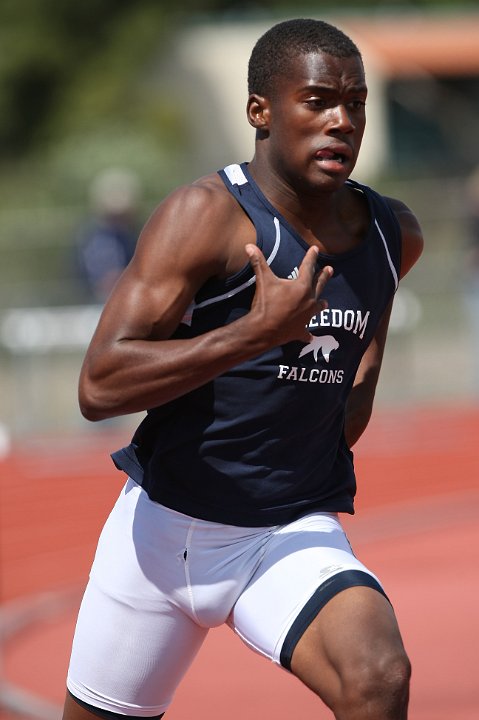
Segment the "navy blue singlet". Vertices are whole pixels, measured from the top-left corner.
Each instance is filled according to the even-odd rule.
[[[331,264],[335,270],[323,293],[330,307],[311,320],[312,343],[296,341],[274,348],[235,367],[205,385],[161,407],[150,410],[135,433],[130,445],[112,455],[115,464],[144,488],[151,499],[183,513],[211,521],[244,526],[265,526],[285,523],[311,511],[352,512],[356,485],[352,453],[347,446],[343,434],[345,406],[360,360],[373,337],[382,314],[397,289],[401,251],[400,226],[385,200],[368,187],[349,180],[350,187],[364,195],[369,205],[370,225],[364,241],[351,251],[338,255],[319,254],[319,265]],[[294,279],[309,246],[270,203],[249,175],[246,163],[228,166],[218,174],[255,225],[258,244],[276,276]],[[235,320],[249,311],[255,288],[254,274],[249,264],[226,281],[212,280],[204,285],[173,337],[191,338]]]

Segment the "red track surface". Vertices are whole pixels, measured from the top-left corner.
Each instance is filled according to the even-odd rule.
[[[410,720],[479,720],[479,615],[477,608],[479,553],[479,409],[436,409],[377,414],[355,454],[360,486],[356,517],[344,519],[356,553],[380,576],[395,606],[414,669]],[[124,478],[113,467],[107,454],[127,439],[99,433],[69,441],[38,440],[14,451],[0,466],[0,588],[2,603],[4,696],[16,701],[20,716],[27,717],[29,711],[43,717],[58,717],[79,594],[86,580],[98,533]],[[293,678],[250,652],[225,628],[213,630],[166,716],[171,720],[240,720],[331,718],[331,713]],[[0,715],[1,720],[15,717],[7,707]]]

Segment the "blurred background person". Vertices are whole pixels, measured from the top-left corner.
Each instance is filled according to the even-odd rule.
[[[89,193],[92,215],[80,228],[75,239],[74,258],[76,274],[85,300],[102,304],[108,296],[113,286],[133,255],[139,229],[137,218],[137,212],[140,193],[140,183],[136,174],[129,170],[118,168],[109,168],[96,176],[92,181]]]

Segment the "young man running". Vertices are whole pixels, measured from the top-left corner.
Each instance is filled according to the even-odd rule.
[[[353,42],[338,29],[321,21],[301,19],[279,23],[258,40],[250,58],[247,118],[256,133],[254,158],[248,163],[234,164],[173,192],[157,209],[140,236],[135,256],[110,295],[85,359],[80,382],[80,407],[91,421],[144,410],[148,412],[128,447],[113,454],[114,462],[129,478],[103,530],[78,620],[69,670],[65,720],[83,720],[94,717],[161,717],[210,628],[226,622],[248,646],[292,672],[330,707],[337,720],[405,720],[407,711],[410,668],[391,604],[378,578],[353,555],[337,514],[352,513],[356,485],[351,448],[367,426],[379,373],[393,298],[400,278],[414,265],[422,250],[422,235],[416,219],[405,205],[351,180],[365,126],[366,83],[361,55]]]

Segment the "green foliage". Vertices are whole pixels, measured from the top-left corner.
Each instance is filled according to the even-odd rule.
[[[0,187],[10,184],[33,202],[69,202],[82,193],[95,172],[108,165],[127,165],[138,171],[148,181],[153,172],[147,165],[157,168],[172,164],[175,151],[185,140],[185,124],[174,100],[158,92],[151,92],[149,77],[161,63],[161,54],[167,51],[171,34],[171,18],[166,3],[149,0],[83,0],[80,4],[67,0],[4,0],[0,5],[0,43],[3,49],[0,59],[0,157],[3,161],[3,173],[0,169]],[[31,172],[23,171],[27,164]]]
[[[71,302],[73,289],[66,278],[70,246],[75,228],[88,210],[88,189],[93,176],[108,166],[125,166],[138,173],[143,189],[144,217],[170,188],[186,180],[194,150],[189,135],[188,100],[171,81],[168,62],[177,32],[187,24],[205,20],[223,21],[262,18],[273,20],[287,14],[319,16],[323,11],[339,14],[369,10],[385,12],[401,9],[449,8],[456,12],[460,6],[453,0],[352,0],[340,7],[335,0],[212,0],[113,0],[0,0],[0,251],[0,308],[5,305]],[[477,9],[477,0],[462,0],[461,6]]]
[[[32,149],[42,137],[60,100],[63,88],[72,82],[85,57],[94,49],[108,44],[109,18],[113,7],[116,13],[127,5],[124,0],[117,3],[112,0],[86,0],[82,3],[48,0],[5,0],[0,7],[0,41],[2,48],[0,67],[0,96],[3,111],[0,115],[0,154],[10,156],[19,156]]]
[[[337,2],[304,0],[296,7],[288,0],[181,0],[127,0],[3,0],[0,4],[0,117],[0,189],[9,185],[23,189],[30,199],[45,196],[48,189],[54,189],[56,202],[68,201],[101,165],[128,163],[161,191],[165,175],[171,184],[181,177],[181,157],[187,157],[188,143],[186,112],[180,97],[152,82],[160,72],[178,27],[202,18],[230,19],[234,17],[264,15],[270,17],[293,10],[296,14],[318,13],[327,8],[336,12],[347,12],[347,7],[338,8]],[[443,0],[356,0],[348,6],[354,10],[440,7],[447,5],[457,10],[457,4]],[[460,4],[475,7],[477,0]]]
[[[192,18],[207,14],[216,17],[261,13],[277,13],[294,7],[294,11],[320,11],[325,7],[344,13],[348,8],[338,8],[337,3],[304,0],[296,7],[288,0],[184,0],[179,11],[177,1],[169,0],[42,0],[2,0],[0,8],[0,157],[18,158],[63,135],[91,129],[114,118],[151,126],[151,114],[168,115],[168,111],[158,107],[158,99],[150,102],[142,93],[141,77],[155,52],[166,49],[176,26]],[[458,7],[452,0],[356,0],[350,4],[350,9],[372,8],[385,10],[395,8]],[[477,7],[477,0],[460,4]]]

